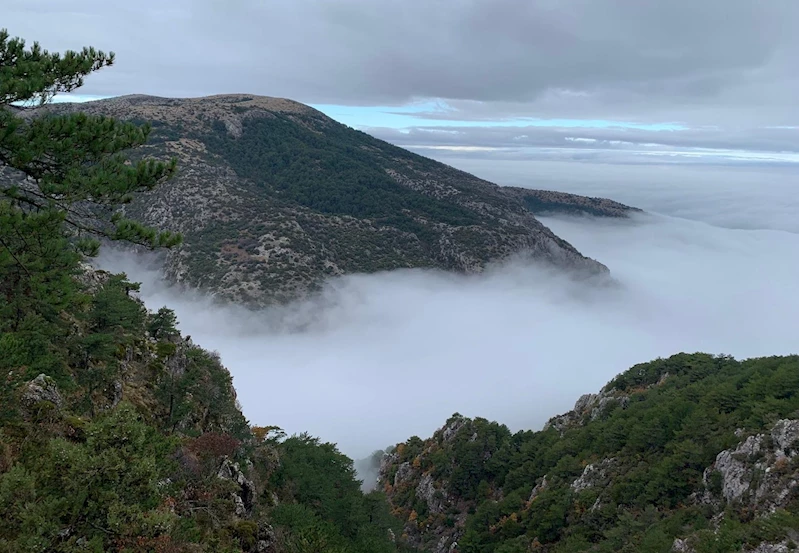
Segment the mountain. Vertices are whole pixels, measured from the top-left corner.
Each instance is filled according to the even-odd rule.
[[[520,253],[569,269],[591,273],[607,272],[605,265],[586,257],[535,219],[531,210],[579,212],[611,216],[625,215],[632,209],[614,202],[548,192],[503,188],[443,164],[409,152],[338,123],[308,106],[285,99],[239,95],[225,95],[192,99],[172,99],[143,96],[129,96],[87,103],[50,105],[43,109],[60,113],[75,110],[153,124],[150,145],[137,149],[135,156],[178,157],[179,174],[170,184],[135,198],[127,207],[127,215],[160,229],[183,232],[186,244],[166,257],[166,273],[175,281],[208,290],[221,298],[255,305],[291,299],[318,288],[327,276],[413,267],[426,267],[477,273],[489,262]]]
[[[681,355],[636,366],[611,381],[599,394],[580,397],[572,412],[553,418],[543,431],[511,433],[504,425],[455,415],[429,441],[414,437],[378,455],[381,490],[362,493],[352,462],[333,445],[304,434],[288,437],[276,426],[251,426],[241,412],[231,377],[217,356],[182,336],[171,309],[147,310],[127,277],[96,270],[85,263],[102,245],[91,236],[155,247],[176,245],[176,237],[119,215],[120,206],[187,230],[191,240],[174,263],[194,264],[204,243],[235,259],[222,269],[250,271],[249,257],[292,255],[296,248],[286,229],[302,228],[317,215],[327,231],[343,225],[342,243],[351,240],[350,226],[403,236],[429,257],[443,237],[472,231],[485,240],[470,250],[503,255],[524,250],[557,264],[591,273],[605,270],[538,225],[526,209],[618,212],[619,208],[591,200],[502,190],[460,177],[447,184],[438,164],[424,174],[424,159],[351,139],[352,135],[285,100],[231,98],[177,102],[134,97],[86,107],[157,120],[160,140],[144,151],[135,150],[147,134],[134,125],[77,113],[49,119],[15,106],[74,89],[86,74],[111,63],[112,58],[91,48],[59,56],[0,33],[5,97],[0,100],[0,501],[0,552],[97,553],[355,553],[576,551],[777,552],[795,551],[799,516],[799,356],[737,361],[727,356]],[[172,176],[174,167],[144,157],[185,151],[189,162],[172,193],[129,204],[138,191],[151,190]],[[265,403],[276,393],[306,393],[266,385],[260,390]],[[193,276],[225,287],[211,267]],[[269,209],[283,227],[270,230],[259,208]],[[267,149],[246,146],[252,138],[271,143]],[[397,241],[397,257],[410,251]],[[291,274],[296,291],[306,284]]]
[[[454,414],[429,440],[414,437],[394,448],[382,458],[378,485],[387,495],[395,515],[405,521],[402,540],[430,553],[613,552],[735,552],[782,553],[795,550],[799,541],[799,356],[736,360],[730,357],[704,354],[681,354],[634,366],[608,383],[599,393],[582,396],[569,413],[551,419],[543,430],[511,433],[504,425]]]

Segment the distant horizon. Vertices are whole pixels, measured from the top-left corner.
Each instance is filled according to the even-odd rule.
[[[382,106],[360,106],[306,103],[292,98],[286,98],[312,107],[339,122],[420,154],[438,159],[438,154],[476,153],[501,156],[510,154],[516,159],[563,159],[565,155],[591,153],[597,163],[620,163],[619,154],[637,159],[639,163],[658,165],[662,162],[700,164],[704,162],[730,164],[744,162],[768,165],[799,164],[799,143],[794,151],[719,146],[725,139],[706,145],[698,144],[681,147],[675,144],[681,135],[695,135],[697,131],[677,122],[651,123],[597,119],[548,119],[527,117],[487,121],[470,121],[447,118],[449,108],[445,102],[423,102],[400,107]],[[53,98],[53,103],[79,103],[130,96],[147,96],[180,99],[203,98],[230,95],[281,97],[252,93],[219,93],[177,97],[135,93],[107,95],[60,94]],[[799,139],[799,126],[784,125],[753,128],[751,133],[769,131],[775,134],[789,135],[788,139]],[[495,145],[496,136],[501,133],[507,136],[505,145]],[[515,138],[531,138],[532,144],[513,143]],[[722,129],[703,129],[705,134],[723,134]],[[481,136],[481,132],[492,137],[489,141]]]

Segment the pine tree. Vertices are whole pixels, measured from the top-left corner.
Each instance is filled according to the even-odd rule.
[[[175,174],[175,160],[166,163],[147,158],[132,162],[127,153],[147,140],[150,127],[79,113],[58,113],[47,105],[56,94],[75,91],[89,74],[113,64],[114,56],[88,47],[79,52],[50,53],[35,43],[29,48],[21,38],[10,38],[6,30],[0,30],[0,371],[25,366],[28,373],[46,372],[61,382],[66,377],[65,360],[52,353],[76,348],[69,336],[71,324],[63,313],[84,313],[79,304],[89,302],[76,277],[81,271],[80,263],[84,254],[97,254],[100,239],[123,240],[149,247],[172,246],[180,242],[180,235],[158,231],[121,216],[120,209],[137,192],[151,189]]]
[[[56,94],[71,92],[83,85],[84,76],[113,64],[115,55],[85,47],[81,52],[50,53],[35,43],[28,49],[22,39],[10,38],[6,30],[0,30],[0,198],[5,204],[29,214],[55,213],[72,235],[81,239],[72,241],[84,252],[95,253],[99,244],[96,237],[124,240],[151,247],[176,245],[181,239],[171,232],[160,232],[122,216],[118,208],[132,199],[134,193],[151,189],[168,179],[175,173],[177,163],[147,159],[131,162],[126,152],[146,142],[150,131],[149,125],[140,126],[102,116],[91,116],[81,113],[54,114],[43,108]],[[10,246],[0,243],[10,256]]]

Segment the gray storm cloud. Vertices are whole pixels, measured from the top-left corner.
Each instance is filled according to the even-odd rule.
[[[454,412],[500,420],[515,428],[538,428],[551,416],[568,409],[580,394],[597,391],[609,378],[637,363],[685,350],[749,356],[795,353],[799,298],[794,291],[799,280],[799,234],[784,231],[718,227],[702,221],[714,194],[718,211],[740,211],[737,219],[762,228],[773,213],[758,203],[745,207],[743,188],[727,183],[724,174],[716,176],[714,193],[699,185],[710,180],[711,174],[680,189],[686,206],[694,205],[694,221],[650,213],[630,221],[543,218],[544,222],[586,254],[608,264],[619,286],[579,284],[541,267],[510,265],[473,279],[426,271],[402,271],[373,275],[355,275],[330,282],[323,302],[300,302],[281,310],[254,314],[239,309],[216,307],[197,295],[180,293],[165,286],[136,259],[108,255],[103,262],[144,282],[143,297],[153,309],[166,304],[177,310],[183,330],[205,347],[218,350],[232,372],[246,416],[257,424],[278,424],[290,432],[307,431],[340,444],[343,451],[358,458],[415,434],[426,437]],[[652,205],[668,206],[675,193],[664,182],[643,182],[638,193]],[[772,195],[791,194],[791,189],[776,187]]]
[[[796,124],[799,81],[793,68],[799,39],[792,28],[799,17],[799,4],[791,0],[676,0],[669,2],[638,2],[623,0],[528,1],[524,0],[409,0],[402,2],[299,0],[287,2],[184,0],[123,3],[94,0],[4,0],[3,23],[13,34],[39,40],[51,49],[75,48],[88,44],[118,52],[118,67],[90,79],[85,94],[146,93],[171,96],[193,96],[224,92],[244,92],[291,97],[305,102],[397,105],[418,97],[450,99],[459,119],[528,115],[688,121],[692,124],[746,121],[746,125]]]

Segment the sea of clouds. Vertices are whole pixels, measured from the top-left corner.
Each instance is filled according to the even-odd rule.
[[[581,394],[595,392],[616,374],[637,363],[683,351],[721,353],[742,357],[796,353],[799,327],[799,213],[796,171],[780,168],[589,166],[562,162],[532,163],[448,158],[446,162],[503,184],[553,189],[610,198],[646,209],[649,213],[627,220],[545,217],[541,220],[585,254],[608,265],[616,283],[576,281],[539,265],[506,265],[474,278],[414,269],[331,280],[321,300],[298,302],[284,308],[255,313],[233,307],[220,307],[198,294],[170,288],[160,278],[157,268],[139,259],[106,250],[100,263],[142,282],[142,297],[152,310],[166,304],[177,312],[181,330],[204,348],[219,351],[233,378],[246,416],[255,424],[280,426],[289,433],[305,431],[338,444],[341,450],[356,459],[413,435],[428,436],[454,412],[502,421],[513,429],[540,428],[549,417],[569,409]]]

